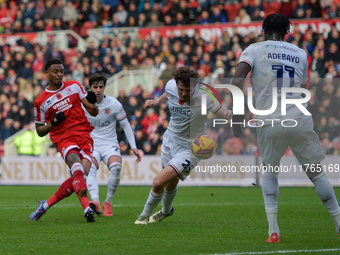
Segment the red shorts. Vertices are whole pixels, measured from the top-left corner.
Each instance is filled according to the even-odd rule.
[[[70,150],[74,149],[79,150],[81,158],[81,159],[84,158],[92,162],[93,143],[93,139],[91,138],[90,134],[83,134],[80,136],[76,136],[70,137],[59,142],[55,144],[62,156],[65,162],[67,162],[66,158]]]

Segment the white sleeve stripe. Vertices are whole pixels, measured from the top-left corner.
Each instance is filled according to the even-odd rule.
[[[221,105],[219,105],[214,111],[213,109],[213,113],[216,113],[221,107]]]
[[[41,121],[36,121],[36,120],[33,122],[40,124],[45,124],[45,122]]]
[[[120,121],[121,121],[127,118],[125,115],[124,117],[123,117],[117,120]]]

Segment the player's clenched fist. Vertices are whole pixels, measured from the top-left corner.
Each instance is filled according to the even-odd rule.
[[[155,101],[153,100],[146,100],[144,106],[145,109],[147,109],[151,107],[154,107],[155,105]]]
[[[95,104],[97,102],[97,98],[96,94],[92,91],[88,91],[86,98],[89,103],[91,104]]]
[[[65,112],[58,112],[53,118],[51,122],[52,126],[56,126],[60,124],[60,123],[66,119],[66,117],[64,113]]]

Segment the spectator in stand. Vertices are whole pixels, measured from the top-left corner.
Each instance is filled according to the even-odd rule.
[[[311,74],[318,75],[320,77],[324,77],[324,71],[323,66],[324,68],[324,62],[322,58],[321,60],[320,53],[318,50],[314,50],[313,53],[313,60],[311,62],[310,68]]]
[[[294,8],[293,17],[294,18],[298,19],[305,18],[306,14],[306,10],[308,6],[307,5],[305,2],[305,0],[298,0],[298,3],[295,9]]]
[[[146,115],[144,117],[141,121],[140,123],[142,127],[142,131],[145,135],[146,131],[152,123],[153,122],[157,122],[158,120],[158,115],[155,111],[155,110],[151,108],[146,111]]]
[[[138,20],[138,14],[139,14],[136,9],[137,8],[135,3],[133,2],[132,2],[129,4],[128,15],[127,21],[131,16],[135,21]]]
[[[165,89],[165,85],[164,81],[160,79],[158,82],[158,83],[157,87],[155,87],[150,96],[151,99],[155,99],[159,97],[164,93]]]
[[[71,20],[75,19],[78,15],[77,10],[74,5],[72,1],[70,0],[69,0],[63,8],[62,16],[62,20],[65,22],[69,22]]]
[[[137,26],[140,27],[145,27],[148,21],[144,13],[139,13],[137,21]]]
[[[166,14],[164,17],[164,26],[172,26],[174,25],[174,21],[170,14]]]
[[[215,5],[212,10],[211,18],[213,23],[227,23],[227,18],[221,11],[218,5]]]
[[[338,7],[337,6],[333,1],[330,7],[327,11],[324,18],[326,19],[330,19],[339,17],[340,16],[340,12]]]
[[[147,27],[156,27],[161,25],[161,22],[160,22],[156,13],[152,13],[151,16],[151,20],[147,23]]]
[[[330,142],[329,138],[323,138],[321,142],[322,147],[324,154],[328,155],[332,155],[334,153],[334,149],[331,142]]]
[[[14,134],[13,121],[12,119],[8,118],[7,117],[4,121],[4,127],[3,125],[0,129],[0,145],[3,144],[4,144],[4,140],[8,138]]]
[[[56,19],[58,19],[62,20],[63,16],[64,4],[62,0],[57,0],[55,6],[53,7],[53,11],[51,16],[49,17],[54,20]]]
[[[73,70],[72,75],[72,80],[75,80],[81,84],[83,84],[84,78],[84,69],[82,63],[77,63],[75,70]]]
[[[129,98],[126,96],[125,91],[124,89],[119,89],[119,94],[117,98],[117,99],[121,104],[125,106],[129,104]]]
[[[201,14],[198,18],[198,23],[201,24],[212,24],[213,22],[212,20],[209,16],[209,12],[205,10],[204,9],[201,13]]]
[[[65,59],[63,54],[59,49],[59,48],[58,44],[54,44],[53,47],[52,51],[46,56],[46,60],[52,59],[53,58],[57,58],[61,60],[63,63]]]
[[[129,99],[129,103],[127,107],[125,109],[126,112],[128,117],[133,116],[131,115],[135,115],[135,110],[139,108],[140,106],[138,105],[138,101],[135,96],[130,96]]]
[[[124,25],[126,23],[128,15],[128,12],[125,10],[123,5],[121,4],[119,4],[117,8],[117,12],[114,14],[116,15],[118,19],[120,24]]]
[[[327,61],[331,60],[337,65],[340,59],[340,52],[338,50],[338,45],[337,47],[336,43],[331,43],[329,47],[329,49],[327,53],[325,55],[324,60]]]
[[[238,16],[235,18],[234,23],[237,24],[249,24],[251,22],[251,18],[250,17],[244,8],[241,8],[239,11]]]
[[[17,71],[18,77],[24,78],[26,80],[30,78],[33,78],[34,73],[32,67],[32,65],[30,61],[26,59],[24,62],[24,66],[20,67]]]
[[[321,17],[321,12],[322,8],[321,10],[320,0],[311,0],[309,1],[309,5],[311,8],[313,13],[312,14],[313,17]]]
[[[162,73],[160,77],[164,82],[165,83],[171,79],[172,79],[173,76],[175,72],[175,66],[171,63],[168,60],[167,64],[167,67]]]
[[[340,45],[340,35],[337,28],[335,23],[333,23],[331,27],[331,31],[328,34],[327,38],[327,42],[328,44],[335,43],[339,49]]]

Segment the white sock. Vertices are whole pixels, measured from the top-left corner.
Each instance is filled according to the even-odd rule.
[[[97,169],[95,165],[93,164],[92,164],[88,175],[86,181],[88,190],[91,197],[92,201],[99,202],[100,202],[99,197],[99,187],[98,182],[96,177]]]
[[[160,201],[163,197],[163,194],[165,193],[159,194],[154,193],[152,190],[150,192],[147,200],[142,213],[140,214],[143,216],[149,217],[157,206]]]
[[[177,193],[177,188],[173,191],[169,191],[165,190],[162,202],[163,205],[162,212],[164,215],[168,215],[170,212],[172,208],[172,203]]]
[[[120,181],[121,170],[122,166],[121,164],[117,162],[114,162],[109,165],[110,174],[108,179],[108,183],[107,196],[105,200],[106,203],[112,204],[112,201],[116,191],[118,189]]]
[[[86,211],[91,207],[87,207],[84,209],[84,213],[86,213]]]
[[[340,225],[340,210],[339,205],[336,198],[333,187],[331,185],[327,177],[323,174],[321,175],[323,176],[317,176],[311,180],[313,183],[315,187],[317,193],[319,197],[329,212],[333,219],[335,223],[337,232],[339,233]]]
[[[262,179],[262,191],[265,205],[265,209],[267,217],[269,229],[268,230],[268,235],[271,236],[273,232],[280,236],[280,231],[277,222],[278,203],[279,189],[278,178],[278,174],[272,173],[264,173]]]
[[[43,208],[46,210],[48,210],[50,208],[48,204],[47,205],[47,201],[43,204]]]

